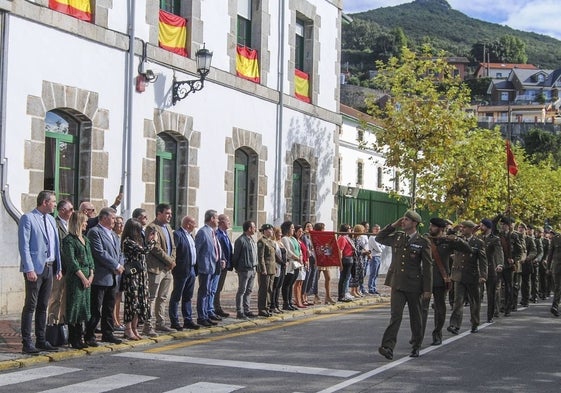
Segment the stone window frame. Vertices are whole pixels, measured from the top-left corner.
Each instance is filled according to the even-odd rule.
[[[234,180],[235,150],[242,148],[248,148],[256,152],[258,157],[257,172],[258,176],[257,187],[257,209],[255,222],[257,226],[267,222],[267,213],[265,210],[265,198],[268,192],[268,178],[265,172],[265,165],[268,158],[268,152],[267,147],[262,143],[262,134],[239,128],[233,127],[231,137],[226,137],[225,144],[225,151],[227,158],[227,168],[224,175],[224,190],[226,193],[226,206],[223,213],[233,218],[234,208]]]
[[[43,81],[41,97],[29,95],[27,99],[27,114],[31,120],[31,139],[25,140],[24,157],[24,169],[29,170],[29,191],[21,195],[21,205],[24,211],[29,211],[36,207],[36,197],[43,188],[44,183],[45,161],[45,118],[48,111],[56,110],[67,113],[80,123],[79,140],[78,199],[83,200],[89,200],[99,209],[107,205],[107,201],[103,199],[105,181],[108,177],[108,168],[109,162],[108,153],[103,150],[105,139],[105,135],[109,130],[109,111],[99,107],[99,93],[48,81]]]
[[[172,208],[176,216],[176,221],[179,223],[183,216],[188,215],[194,217],[199,217],[199,208],[197,204],[197,195],[200,185],[200,168],[197,164],[199,151],[201,146],[201,132],[193,129],[193,117],[179,113],[165,110],[154,109],[153,119],[144,119],[144,137],[146,141],[146,154],[142,162],[142,180],[145,186],[145,193],[141,207],[147,211],[154,212],[156,205],[156,158],[157,144],[156,139],[159,134],[165,134],[175,139],[178,144],[178,152],[182,156],[177,158],[178,162],[177,175],[179,192],[178,201],[182,201]]]
[[[308,221],[315,223],[317,218],[316,209],[316,205],[318,200],[317,183],[318,156],[316,156],[312,147],[296,143],[294,143],[291,149],[286,152],[285,163],[287,170],[284,187],[285,203],[287,207],[284,217],[284,221],[292,220],[292,190],[293,182],[292,178],[293,174],[293,163],[296,161],[304,161],[309,164],[310,176],[310,197],[309,206],[310,215],[307,220]]]

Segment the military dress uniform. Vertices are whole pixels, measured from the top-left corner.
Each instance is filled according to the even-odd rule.
[[[530,301],[536,304],[538,295],[538,284],[539,266],[544,258],[544,251],[541,235],[536,235],[534,240],[536,247],[537,255],[532,263],[531,273],[530,280],[530,294],[531,296]],[[537,229],[538,233],[542,233],[541,229]],[[545,257],[547,257],[546,253]]]
[[[510,231],[506,232],[502,231],[499,236],[503,250],[505,263],[501,274],[504,285],[504,315],[509,316],[512,309],[516,304],[513,305],[513,288],[514,272],[517,266],[525,257],[525,247],[523,239],[518,232]]]
[[[412,334],[412,342],[413,350],[418,350],[422,344],[423,334],[421,307],[421,296],[423,292],[432,292],[432,260],[429,240],[416,232],[410,237],[402,231],[397,231],[393,226],[389,225],[380,231],[376,238],[377,243],[392,247],[392,260],[384,284],[391,287],[391,315],[389,325],[383,334],[382,347],[390,350],[392,354],[395,347],[405,305],[408,305]]]
[[[492,322],[495,313],[496,305],[496,288],[498,280],[497,269],[498,266],[504,267],[504,256],[499,237],[493,234],[482,236],[485,247],[488,267],[487,270],[487,279],[485,283],[487,295],[487,322]]]
[[[525,242],[526,250],[527,254],[525,259],[521,265],[521,300],[520,305],[528,307],[529,304],[530,294],[530,282],[534,261],[538,255],[535,240],[533,236],[525,236]]]
[[[466,295],[470,305],[472,332],[476,332],[480,322],[480,313],[481,299],[479,293],[479,287],[480,279],[486,280],[487,276],[487,260],[483,241],[472,235],[467,241],[471,249],[470,252],[455,251],[453,259],[453,263],[451,271],[451,277],[454,284],[455,297],[454,304],[450,320],[450,325],[447,330],[457,335],[462,323],[464,302]]]
[[[548,270],[551,274],[553,279],[553,300],[551,308],[551,312],[556,316],[559,316],[559,311],[558,309],[561,296],[561,235],[557,234],[556,236],[551,239],[549,252],[548,259]]]
[[[547,271],[547,262],[549,253],[550,245],[550,239],[544,235],[541,239],[543,250],[543,254],[542,258],[538,267],[538,295],[540,299],[545,300],[548,295],[549,297],[550,290],[549,281],[550,283],[549,277]]]

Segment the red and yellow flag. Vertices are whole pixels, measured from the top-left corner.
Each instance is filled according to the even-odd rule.
[[[164,49],[183,56],[187,56],[186,46],[187,32],[187,20],[184,18],[162,10],[159,10],[159,46]]]
[[[258,59],[258,55],[257,50],[252,49],[245,46],[237,45],[236,68],[237,76],[252,81],[256,83],[260,83],[260,79]]]
[[[49,0],[49,8],[50,8],[56,11],[61,12],[82,20],[90,22],[92,21],[91,2],[90,0]]]
[[[309,90],[309,75],[301,70],[295,69],[295,96],[299,99],[308,103],[310,103]]]

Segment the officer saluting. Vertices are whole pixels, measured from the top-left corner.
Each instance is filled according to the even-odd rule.
[[[417,227],[422,220],[420,215],[412,210],[407,210],[403,217],[380,231],[376,239],[381,244],[392,247],[392,261],[386,276],[385,285],[391,286],[391,316],[389,325],[383,335],[382,344],[378,350],[380,354],[390,360],[393,359],[393,354],[405,304],[408,306],[412,333],[412,348],[411,357],[418,357],[423,337],[423,331],[421,311],[421,293],[426,298],[430,298],[432,287],[432,261],[430,243],[428,239],[418,234]],[[398,226],[403,230],[397,231]]]

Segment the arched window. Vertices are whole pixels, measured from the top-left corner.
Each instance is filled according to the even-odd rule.
[[[307,161],[300,159],[293,162],[292,199],[292,221],[301,225],[310,219],[310,166]]]
[[[255,221],[257,216],[257,204],[258,170],[257,166],[258,156],[253,150],[246,148],[240,148],[235,150],[234,183],[234,228],[241,227],[244,221],[250,220]]]
[[[78,183],[79,129],[80,123],[70,115],[62,111],[56,110],[48,111],[45,118],[45,136],[44,189],[49,190],[53,190],[56,194],[58,200],[64,199],[68,199],[75,204],[78,202]]]

